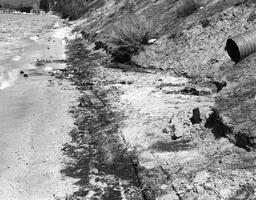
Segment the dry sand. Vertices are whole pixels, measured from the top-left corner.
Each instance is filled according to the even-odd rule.
[[[69,107],[76,96],[76,90],[67,82],[57,80],[49,75],[44,69],[57,68],[64,66],[56,63],[51,63],[50,67],[46,65],[39,67],[41,68],[27,70],[29,77],[25,78],[21,75],[15,85],[4,90],[0,91],[0,125],[1,129],[0,140],[0,199],[7,200],[11,199],[16,200],[47,200],[65,196],[75,190],[72,185],[75,180],[68,179],[62,176],[60,171],[63,167],[63,162],[65,158],[61,151],[63,145],[70,140],[68,133],[73,128],[73,120],[68,111]],[[27,59],[34,58],[36,54],[40,59],[63,59],[64,47],[63,37],[56,33],[64,32],[64,28],[54,30],[54,34],[50,33],[46,36],[40,38],[26,49]],[[29,62],[28,65],[34,65]],[[51,40],[48,39],[51,35]]]

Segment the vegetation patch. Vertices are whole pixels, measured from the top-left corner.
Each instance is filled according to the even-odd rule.
[[[60,0],[55,3],[53,8],[55,12],[60,14],[62,18],[69,18],[70,20],[74,20],[79,18],[83,16],[84,14],[88,12],[92,9],[96,9],[104,5],[106,1],[102,0],[90,0],[85,2],[84,0]]]
[[[186,17],[190,15],[196,11],[199,7],[199,4],[197,3],[193,0],[181,0],[178,2],[177,9],[177,17]]]
[[[147,45],[149,40],[153,37],[153,27],[151,22],[143,16],[142,17],[127,15],[119,21],[114,24],[113,27],[112,32],[110,35],[110,42],[113,46],[112,51],[111,49],[111,54],[115,62],[124,63],[130,62],[131,56],[141,49],[143,49],[143,45]]]

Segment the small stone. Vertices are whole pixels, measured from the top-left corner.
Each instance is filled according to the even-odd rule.
[[[148,44],[152,44],[157,40],[155,39],[150,39],[149,41],[148,39]]]
[[[24,71],[20,71],[20,74],[24,74]]]
[[[129,81],[123,80],[124,81],[120,81],[119,83],[125,85],[130,85],[134,82],[133,81]]]
[[[162,131],[162,133],[168,134],[169,132],[167,128],[164,128]]]
[[[26,74],[22,75],[26,78],[28,77],[28,74]]]
[[[192,87],[187,87],[183,88],[181,91],[180,89],[181,94],[188,95],[190,95],[199,96],[199,92],[196,88]]]
[[[100,172],[95,168],[90,171],[92,174],[98,174]]]
[[[174,134],[172,134],[171,137],[172,140],[176,140],[182,137],[183,136],[179,136],[179,137]]]
[[[184,194],[186,192],[182,190],[178,190],[177,193],[180,195]]]
[[[205,189],[211,189],[212,188],[212,184],[208,183],[205,183],[204,185]]]

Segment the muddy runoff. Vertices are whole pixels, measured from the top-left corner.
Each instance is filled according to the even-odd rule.
[[[146,190],[141,183],[139,175],[140,168],[136,156],[131,152],[128,153],[126,143],[119,130],[119,126],[124,115],[109,103],[118,101],[118,91],[114,87],[110,88],[103,87],[108,83],[103,79],[102,74],[95,61],[100,59],[101,55],[97,53],[90,53],[90,50],[86,50],[86,45],[80,38],[68,44],[68,54],[69,58],[67,62],[68,68],[62,72],[62,77],[70,79],[74,83],[81,94],[77,101],[77,105],[72,107],[70,111],[76,120],[75,124],[76,128],[69,133],[72,139],[70,143],[65,144],[63,148],[64,154],[69,157],[73,161],[66,163],[66,168],[61,171],[65,176],[72,177],[77,179],[76,185],[81,188],[72,195],[67,197],[67,199],[78,199],[82,198],[91,199],[113,200],[130,199],[155,199],[147,196],[149,196],[150,191]]]

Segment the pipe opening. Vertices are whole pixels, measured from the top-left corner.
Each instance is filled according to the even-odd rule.
[[[238,61],[239,63],[241,56],[240,58],[240,53],[239,48],[236,43],[236,42],[231,39],[228,39],[226,45],[225,49],[232,60],[237,63]]]

